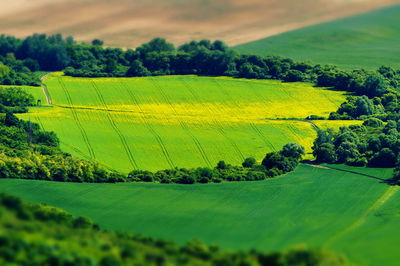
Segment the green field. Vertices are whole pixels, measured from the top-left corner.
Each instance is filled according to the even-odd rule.
[[[382,65],[389,65],[398,68],[400,67],[400,46],[398,45],[400,41],[400,4],[368,13],[322,24],[312,26],[300,29],[252,42],[234,47],[237,51],[248,54],[269,55],[279,55],[288,57],[298,60],[310,60],[314,63],[330,64],[334,64],[344,68],[360,68],[375,69]]]
[[[326,116],[337,108],[345,99],[344,93],[315,87],[305,83],[283,83],[276,81],[235,79],[223,77],[172,76],[137,78],[99,78],[95,79],[66,77],[59,74],[53,74],[45,80],[53,106],[45,106],[30,108],[30,113],[19,116],[40,123],[45,130],[55,131],[60,138],[63,150],[79,157],[97,161],[111,168],[126,172],[135,169],[159,170],[177,166],[182,167],[215,166],[219,160],[224,160],[228,163],[239,164],[247,157],[252,156],[260,161],[267,152],[279,150],[287,142],[296,142],[305,146],[307,152],[311,152],[312,142],[316,135],[315,128],[311,123],[295,119],[303,119],[311,114]],[[44,96],[41,88],[31,89],[38,96],[44,101]],[[345,123],[334,121],[331,125],[336,128]]]
[[[303,244],[313,247],[321,247],[344,253],[354,262],[372,265],[395,265],[398,261],[398,246],[400,218],[399,212],[400,194],[397,187],[391,187],[374,177],[389,178],[392,174],[392,169],[361,169],[345,166],[334,166],[347,170],[359,172],[364,175],[300,165],[294,172],[282,177],[259,182],[242,182],[200,185],[168,185],[137,183],[133,184],[122,183],[118,184],[66,183],[7,179],[0,180],[0,192],[11,193],[31,202],[40,202],[59,207],[76,215],[83,215],[91,218],[105,228],[134,232],[155,237],[160,237],[181,242],[195,238],[230,249],[246,249],[255,248],[267,251],[284,249],[293,246]]]

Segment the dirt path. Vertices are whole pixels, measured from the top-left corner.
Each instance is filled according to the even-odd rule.
[[[335,242],[346,235],[363,225],[367,220],[368,215],[369,216],[386,203],[389,199],[393,197],[400,188],[399,186],[391,186],[386,189],[386,190],[365,212],[364,214],[351,224],[325,242],[324,246],[329,247]]]
[[[46,103],[49,105],[52,105],[52,102],[51,97],[48,90],[46,85],[43,82],[51,73],[51,72],[48,73],[40,77],[40,80],[42,83],[41,86],[42,89],[46,99]]]

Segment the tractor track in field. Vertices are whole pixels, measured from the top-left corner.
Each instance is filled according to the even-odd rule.
[[[242,109],[242,108],[239,103],[232,98],[232,97],[221,84],[219,84],[217,80],[214,79],[213,81],[223,94],[230,98],[231,107],[238,110]],[[223,129],[218,123],[218,130],[222,136],[224,136],[230,143],[238,154],[240,158],[244,161],[245,158],[243,154],[237,145],[236,142],[229,138],[223,130]],[[254,129],[256,134],[261,140],[261,141],[265,143],[265,139],[260,131],[255,127],[253,123],[249,123],[249,125],[253,130],[254,132]],[[274,151],[275,149],[272,144],[268,143],[267,146],[271,147],[272,146]],[[236,113],[235,114],[237,118],[239,118]]]
[[[213,121],[219,134],[225,139],[226,139],[241,159],[244,160],[245,158],[243,154],[237,145],[232,139],[227,136],[220,124],[221,124],[219,120],[213,119]],[[183,82],[185,86],[189,91],[192,95],[195,100],[202,98],[198,96],[190,87],[184,80]],[[213,80],[213,81],[217,86],[221,88],[223,94],[225,94],[228,98],[229,96],[229,95],[221,86],[216,80]],[[211,108],[208,109],[212,112]]]
[[[186,129],[187,133],[192,139],[200,153],[207,165],[211,168],[212,164],[208,156],[203,147],[198,139],[198,138],[195,137],[187,126],[186,122],[182,125],[183,122],[180,121],[182,127]],[[198,100],[200,99],[199,95],[197,95],[197,94],[184,79],[179,80],[182,82],[184,86],[189,92],[192,96],[193,99]],[[209,106],[208,105],[208,110],[210,110],[211,111]]]
[[[61,143],[66,146],[73,150],[77,153],[78,153],[84,158],[89,161],[93,161],[93,159],[85,153],[81,151],[81,150],[74,146],[64,142],[60,140],[60,144]],[[42,122],[40,117],[39,116],[35,116],[35,117],[39,124],[42,129],[45,130],[45,128]]]
[[[80,132],[88,149],[90,157],[94,160],[96,159],[95,153],[91,145],[87,134],[80,121],[75,109],[71,108],[71,112],[76,125],[77,125]],[[70,106],[74,106],[73,105],[72,99],[65,85],[61,80],[62,79],[58,78],[58,81],[60,85],[63,90],[68,102]]]
[[[351,224],[329,239],[324,243],[324,246],[329,247],[335,242],[346,235],[355,230],[361,226],[366,222],[368,216],[369,216],[377,210],[396,194],[396,192],[400,190],[400,186],[390,186],[390,187],[386,189],[386,190],[362,215]]]
[[[200,142],[192,133],[186,123],[177,118],[178,121],[181,127],[185,132],[192,140],[195,146],[199,152],[204,162],[207,166],[212,167],[212,164]],[[163,89],[153,80],[155,87],[157,87],[160,92],[161,95],[164,99],[171,107],[171,108],[177,116],[178,114],[173,105]],[[191,90],[190,91],[192,94],[194,98],[195,96]],[[184,82],[184,84],[186,88],[186,84]]]
[[[237,145],[232,139],[227,136],[220,124],[219,125],[217,121],[215,121],[216,126],[217,130],[220,134],[222,136],[229,142],[241,159],[243,162],[245,158],[243,154]]]
[[[272,143],[268,141],[264,135],[263,135],[261,130],[257,128],[257,126],[253,123],[249,123],[249,124],[252,129],[259,137],[264,143],[265,145],[270,147],[274,152],[276,149]]]
[[[130,149],[125,137],[120,130],[109,112],[106,112],[106,115],[109,122],[112,127],[119,137],[122,144],[127,155],[131,165],[135,170],[139,169],[138,165]],[[94,81],[91,82],[91,83],[102,105],[107,109],[108,109],[108,107],[105,101],[103,96]]]
[[[155,130],[147,120],[144,114],[144,112],[137,99],[137,98],[133,92],[127,87],[125,85],[123,82],[119,82],[129,95],[132,101],[137,105],[139,109],[141,114],[141,118],[143,122],[146,127],[156,140],[157,141],[166,160],[168,164],[171,168],[175,168],[175,165],[171,158],[171,157],[161,137]]]
[[[200,153],[200,154],[207,165],[208,167],[212,167],[212,165],[208,157],[201,144],[195,136],[193,135],[188,127],[185,122],[179,121],[180,124],[182,128],[186,131],[187,135],[189,135],[195,144]]]

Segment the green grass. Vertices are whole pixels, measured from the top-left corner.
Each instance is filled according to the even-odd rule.
[[[29,114],[21,114],[20,117],[39,122],[45,130],[55,131],[62,141],[62,149],[74,155],[99,162],[111,168],[126,172],[135,168],[153,170],[175,167],[215,166],[219,160],[224,160],[228,163],[239,164],[247,157],[251,156],[261,160],[267,152],[279,150],[287,142],[296,142],[306,147],[307,152],[311,152],[311,144],[317,133],[309,122],[278,120],[284,118],[304,118],[311,114],[327,116],[339,106],[345,99],[344,93],[315,87],[305,83],[283,83],[276,81],[248,80],[219,77],[175,76],[136,78],[100,78],[96,79],[64,77],[59,74],[52,74],[45,81],[52,99],[53,106],[32,107]],[[336,127],[341,123],[336,121],[333,126]]]
[[[234,47],[239,52],[263,55],[279,55],[292,58],[296,60],[310,60],[314,63],[330,64],[334,64],[344,68],[358,68],[375,69],[382,65],[389,65],[398,68],[400,67],[400,46],[398,45],[400,41],[400,5],[396,5],[368,13],[322,24],[299,29]]]
[[[341,171],[316,168],[301,164],[294,172],[282,177],[265,181],[212,184],[206,185],[168,185],[137,183],[133,184],[84,184],[5,179],[0,180],[0,192],[11,193],[29,201],[44,203],[62,208],[75,215],[88,216],[105,228],[127,231],[184,242],[195,237],[209,243],[214,243],[228,249],[246,249],[255,248],[265,251],[284,249],[296,245],[306,244],[311,247],[321,247],[344,253],[354,262],[370,265],[395,265],[398,261],[397,245],[400,234],[398,227],[400,223],[400,216],[398,211],[400,196],[397,187],[391,187],[378,180],[361,175]],[[391,177],[392,169],[371,169],[347,167],[345,169],[386,179]]]

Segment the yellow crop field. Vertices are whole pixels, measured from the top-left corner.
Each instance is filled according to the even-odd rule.
[[[143,169],[154,170],[175,167],[215,166],[219,160],[224,160],[228,163],[239,164],[244,158],[252,156],[259,160],[268,152],[280,149],[287,142],[296,142],[304,146],[307,152],[311,152],[312,142],[316,135],[315,128],[311,123],[299,120],[312,114],[326,117],[346,99],[344,93],[316,87],[305,83],[283,83],[275,81],[235,79],[224,77],[174,76],[132,78],[72,78],[56,73],[49,76],[45,81],[51,104],[30,109],[30,113],[20,115],[25,119],[30,119],[39,123],[47,130],[55,131],[61,139],[63,149],[71,154],[95,161],[126,173],[133,169]],[[341,121],[328,121],[324,123],[346,124]]]

